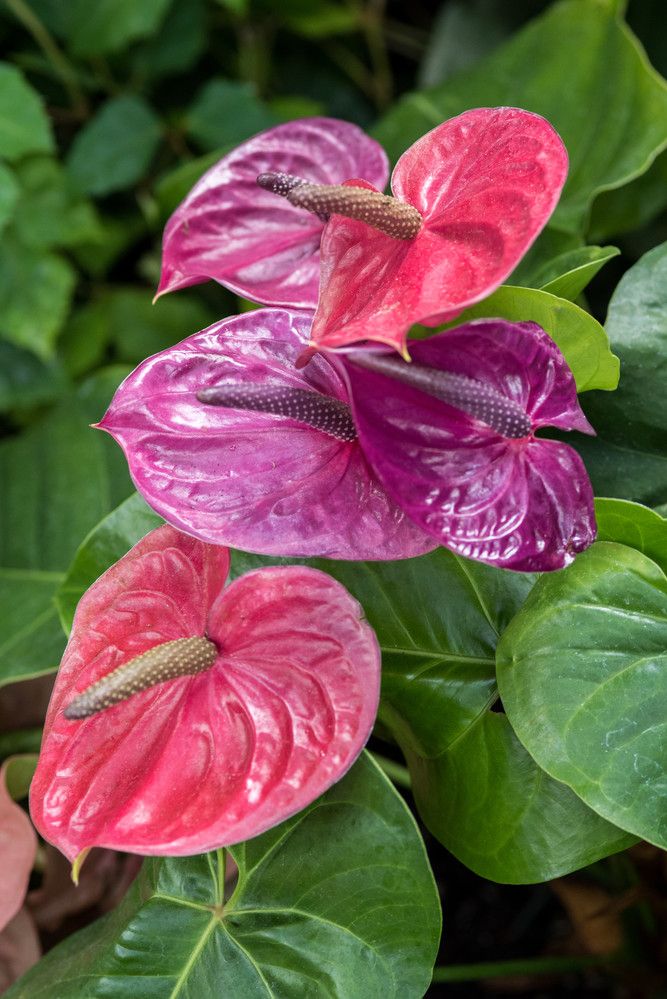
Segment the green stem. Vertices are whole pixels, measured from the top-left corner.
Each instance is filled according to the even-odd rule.
[[[604,955],[595,956],[542,957],[473,964],[454,965],[447,967],[435,967],[433,975],[433,983],[444,983],[479,980],[517,975],[535,975],[564,974],[583,971],[590,967],[596,967],[618,963],[619,957]]]
[[[411,780],[409,770],[405,766],[376,753],[372,753],[374,760],[391,780],[396,784],[407,789],[411,789]]]
[[[42,50],[60,78],[74,108],[78,116],[85,118],[88,113],[88,104],[85,96],[78,83],[76,71],[59,47],[46,27],[25,0],[5,0],[7,6],[18,20],[32,36]]]

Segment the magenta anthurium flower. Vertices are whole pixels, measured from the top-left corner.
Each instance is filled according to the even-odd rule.
[[[213,278],[236,293],[265,304],[313,308],[317,302],[319,274],[319,249],[324,221],[257,186],[257,176],[265,172],[284,171],[299,174],[318,184],[339,184],[350,178],[360,177],[383,189],[388,177],[388,163],[382,148],[355,126],[333,118],[306,118],[269,129],[241,145],[206,172],[167,222],[164,235],[162,269],[158,295]]]
[[[452,319],[468,306],[488,296],[510,274],[545,225],[555,207],[566,178],[569,157],[559,136],[543,117],[513,107],[470,110],[433,129],[406,151],[395,167],[391,180],[394,197],[386,215],[411,208],[417,223],[412,230],[406,224],[400,239],[361,221],[333,214],[325,229],[321,251],[322,270],[319,302],[312,329],[312,341],[319,346],[339,346],[365,339],[381,340],[403,352],[408,329],[417,322],[432,326]],[[369,192],[367,199],[380,197]]]
[[[362,749],[374,722],[379,696],[380,656],[374,633],[364,620],[361,607],[338,582],[317,570],[296,566],[259,569],[225,586],[229,562],[227,549],[204,544],[167,526],[154,530],[95,582],[80,601],[46,719],[42,748],[31,790],[31,814],[39,832],[73,861],[95,845],[150,855],[191,855],[253,837],[305,807],[346,772]]]
[[[578,404],[574,378],[557,346],[537,324],[490,319],[469,323],[421,341],[410,341],[411,364],[384,348],[362,349],[347,354],[345,365],[351,389],[353,417],[368,460],[389,493],[414,522],[444,546],[461,555],[516,571],[547,571],[563,567],[594,540],[596,531],[592,489],[580,456],[567,444],[535,436],[543,426],[594,433]]]
[[[342,559],[394,559],[424,553],[436,544],[414,525],[390,498],[366,460],[351,417],[348,389],[332,358],[320,354],[300,371],[294,364],[308,342],[312,314],[265,308],[224,320],[143,362],[121,385],[100,425],[123,446],[135,484],[151,506],[173,525],[205,541],[270,555],[325,556]],[[240,408],[204,406],[196,393],[219,385],[229,389]]]
[[[134,481],[146,500],[170,522],[195,536],[265,554],[316,555],[352,559],[393,559],[422,553],[440,543],[463,555],[507,568],[536,571],[560,568],[595,539],[591,486],[580,458],[568,445],[534,436],[544,426],[593,432],[578,406],[574,378],[554,342],[536,324],[483,319],[412,344],[409,364],[384,347],[363,347],[341,354],[318,354],[300,371],[293,366],[308,336],[308,317],[278,309],[262,310],[223,321],[144,362],[119,388],[100,426],[116,438],[125,451]]]

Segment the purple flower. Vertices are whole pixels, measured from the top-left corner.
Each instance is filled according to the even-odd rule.
[[[318,184],[339,184],[350,178],[361,178],[382,189],[388,180],[388,163],[383,149],[354,125],[334,119],[316,117],[287,123],[260,133],[223,158],[202,177],[168,221],[164,234],[162,268],[158,295],[213,278],[231,290],[261,303],[313,309],[318,299],[319,249],[324,221],[257,186],[257,176],[269,172],[289,172],[304,176]]]
[[[204,541],[271,555],[328,557],[343,559],[395,559],[420,554],[434,548],[436,543],[415,526],[391,500],[366,460],[351,417],[348,392],[343,378],[327,355],[317,355],[305,369],[296,371],[295,362],[307,342],[313,314],[276,309],[262,309],[227,319],[144,361],[120,386],[100,427],[110,433],[124,449],[135,485],[150,505],[172,525]],[[203,405],[199,398],[211,385],[224,405]]]
[[[272,308],[227,319],[144,362],[119,388],[100,426],[114,436],[125,450],[135,484],[151,506],[175,526],[203,540],[271,555],[324,556],[346,559],[394,559],[419,554],[441,544],[462,555],[514,570],[539,571],[561,568],[595,539],[592,490],[580,457],[566,444],[535,437],[543,426],[592,432],[577,402],[574,378],[554,342],[536,324],[483,319],[411,344],[412,363],[383,347],[317,355],[306,368],[295,370],[294,363],[308,339],[312,316]]]

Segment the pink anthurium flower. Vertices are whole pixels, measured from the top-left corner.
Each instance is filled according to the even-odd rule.
[[[319,272],[319,249],[324,221],[257,187],[257,176],[265,172],[284,171],[300,174],[319,184],[339,184],[352,177],[360,177],[383,189],[388,177],[388,163],[382,148],[356,126],[336,119],[315,117],[283,124],[256,135],[229,154],[204,174],[167,223],[164,234],[162,268],[158,295],[205,281],[210,277],[237,293],[264,304],[311,308],[317,303]]]
[[[534,436],[544,426],[593,432],[578,405],[573,377],[555,343],[536,324],[483,319],[411,344],[413,359],[409,364],[382,346],[317,354],[303,370],[292,367],[308,336],[308,318],[282,310],[260,310],[216,324],[143,363],[119,388],[101,424],[124,448],[135,483],[150,505],[173,524],[198,537],[266,554],[315,555],[353,559],[408,557],[441,544],[465,556],[516,570],[537,571],[560,568],[595,539],[592,490],[581,459],[568,445]]]
[[[567,174],[568,156],[560,137],[543,117],[519,109],[502,108],[470,110],[433,129],[407,150],[399,160],[392,174],[393,199],[387,199],[386,217],[411,209],[414,226],[405,221],[401,239],[366,222],[362,210],[353,214],[337,208],[326,226],[321,249],[322,270],[319,301],[312,331],[314,345],[340,346],[364,339],[381,340],[404,353],[407,331],[417,321],[432,326],[452,319],[464,309],[490,295],[513,270],[547,222],[556,205]],[[366,200],[381,197],[368,190]]]
[[[34,863],[37,847],[37,838],[30,819],[20,806],[13,801],[6,787],[6,763],[0,770],[0,864],[2,868],[2,878],[0,882],[0,931],[4,928],[22,907],[28,886],[30,874]]]
[[[364,746],[375,717],[379,694],[380,656],[374,633],[364,621],[361,607],[339,583],[320,571],[298,566],[259,569],[225,586],[229,562],[227,549],[205,544],[166,526],[154,530],[97,580],[80,601],[46,719],[42,748],[31,790],[31,812],[38,831],[73,861],[95,845],[147,855],[186,855],[200,853],[255,836],[305,807],[346,772]]]
[[[99,426],[113,436],[124,449],[135,484],[150,505],[171,524],[203,540],[269,555],[324,556],[342,559],[395,559],[421,554],[436,544],[415,526],[391,500],[367,462],[353,425],[345,382],[330,356],[319,355],[300,371],[294,363],[307,344],[312,314],[265,308],[229,318],[146,360],[122,383]],[[202,406],[196,393],[216,385],[228,388],[240,408]]]

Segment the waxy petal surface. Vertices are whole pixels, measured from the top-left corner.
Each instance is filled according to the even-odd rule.
[[[357,175],[384,189],[388,178],[388,164],[383,149],[356,126],[336,119],[314,117],[287,123],[260,133],[223,158],[202,177],[168,221],[164,232],[162,266],[158,295],[213,278],[238,294],[264,304],[311,308],[317,303],[319,274],[319,249],[323,223],[314,215],[292,206],[288,201],[258,187],[255,179],[264,172],[289,172],[314,183],[337,184]]]
[[[524,571],[548,571],[569,564],[577,552],[591,544],[596,535],[592,490],[583,463],[575,451],[565,444],[532,436],[508,440],[487,425],[448,404],[386,376],[354,366],[352,353],[345,363],[352,390],[354,416],[366,455],[387,489],[409,516],[435,539],[458,554],[506,568]],[[520,405],[531,418],[533,430],[549,425],[592,433],[577,401],[574,380],[559,350],[546,333],[533,323],[514,324],[500,320],[479,320],[421,341],[410,341],[412,362],[474,378],[496,389]]]
[[[433,548],[435,544],[407,518],[387,494],[366,461],[358,440],[346,443],[288,417],[201,404],[195,392],[231,379],[238,385],[284,386],[313,391],[347,402],[345,382],[327,357],[319,355],[300,371],[294,365],[308,341],[311,314],[264,309],[222,321],[142,363],[120,386],[100,426],[114,436],[125,452],[134,482],[148,503],[171,524],[203,540],[274,556],[325,556],[342,559],[395,559],[420,554]]]
[[[543,228],[556,205],[567,174],[568,159],[564,145],[552,126],[541,116],[514,108],[475,109],[443,123],[414,144],[398,161],[391,180],[394,196],[415,206],[423,216],[423,227],[413,240],[396,240],[361,223],[334,215],[326,227],[321,250],[322,274],[319,300],[311,337],[317,345],[335,347],[366,339],[382,341],[402,351],[409,326],[418,322],[433,325],[452,319],[470,305],[490,295],[512,271]]]
[[[94,845],[153,855],[189,855],[250,838],[301,810],[343,775],[362,749],[374,721],[379,695],[380,657],[374,633],[364,621],[361,607],[337,581],[316,570],[298,566],[260,569],[222,588],[229,563],[226,549],[201,543],[165,525],[150,533],[86,592],[79,605],[46,720],[42,749],[31,791],[31,813],[40,832],[70,859]],[[205,634],[218,645],[219,655],[209,671],[164,682],[83,721],[67,721],[62,711],[73,695],[140,652],[171,638]]]
[[[28,816],[19,805],[12,800],[6,785],[6,765],[0,769],[0,861],[2,865],[2,878],[0,882],[0,931],[4,928],[22,907],[24,901],[37,848],[37,837]]]

